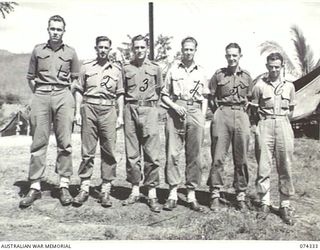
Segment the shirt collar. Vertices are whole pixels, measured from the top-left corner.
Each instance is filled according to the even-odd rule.
[[[197,70],[198,70],[199,65],[194,62],[193,63],[190,67],[190,72],[194,70],[194,69]],[[181,68],[179,67],[186,69],[186,66],[185,65],[181,60],[178,65],[178,68]]]
[[[142,65],[151,65],[151,61],[146,57],[143,62]],[[132,64],[136,66],[137,66],[137,63],[135,59],[134,58],[131,62],[131,64]]]
[[[238,67],[237,68],[235,72],[236,75],[240,75],[245,71],[242,70],[240,66]],[[232,75],[233,73],[231,71],[229,67],[227,67],[226,70],[228,74]]]
[[[277,82],[272,82],[269,77],[269,73],[268,72],[266,73],[262,76],[262,80],[266,83],[274,87],[280,84],[280,83],[284,83],[286,82],[285,80],[281,80],[281,78],[276,81]]]
[[[110,61],[107,61],[104,65],[100,65],[97,58],[96,58],[93,64],[93,66],[99,65],[99,66],[104,68],[104,70],[109,69],[107,68],[112,68],[112,65]]]
[[[63,40],[60,45],[57,47],[55,51],[58,51],[60,49],[64,50],[65,44],[64,45]],[[43,48],[43,49],[50,48],[52,50],[54,49],[52,48],[49,42],[49,40],[48,40],[44,47]]]

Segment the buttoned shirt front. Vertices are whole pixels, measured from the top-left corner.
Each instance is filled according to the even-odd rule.
[[[207,79],[205,75],[204,70],[200,65],[194,63],[188,68],[181,62],[174,63],[168,72],[165,81],[165,86],[161,93],[172,98],[173,99],[177,98],[183,100],[202,101],[207,94],[209,94],[208,83]]]
[[[117,64],[113,63],[107,62],[103,65],[100,65],[97,59],[84,62],[81,68],[80,79],[80,87],[79,89],[83,92],[83,96],[90,97],[99,97],[107,99],[115,99],[117,95],[123,94],[124,92],[122,74],[122,70]]]
[[[247,98],[251,96],[252,92],[252,80],[250,74],[244,70],[239,67],[233,75],[229,68],[222,68],[216,71],[216,72],[212,77],[209,84],[210,91],[212,96],[214,96],[216,101],[221,104],[225,103],[226,104],[244,104],[247,102]]]
[[[137,100],[154,101],[159,100],[160,91],[162,87],[163,83],[162,78],[160,67],[155,63],[147,59],[146,58],[141,66],[137,66],[136,62],[132,61],[129,63],[124,65],[123,69],[124,71],[124,78],[125,100],[128,101]]]
[[[253,87],[253,91],[252,98],[253,96],[252,104],[259,107],[258,111],[260,115],[264,116],[267,115],[289,115],[290,111],[290,106],[295,106],[295,91],[293,83],[287,81],[283,81],[279,79],[273,83],[269,78],[267,74],[257,80],[255,86]]]
[[[78,78],[80,67],[78,58],[75,50],[71,47],[63,43],[55,50],[52,49],[49,43],[44,43],[42,44],[36,45],[32,53],[30,61],[28,70],[27,79],[31,80],[35,80],[36,84],[66,85],[70,85],[72,79]]]

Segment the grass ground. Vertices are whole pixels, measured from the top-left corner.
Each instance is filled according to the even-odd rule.
[[[209,134],[207,130],[203,148],[203,179],[197,195],[199,202],[206,208],[203,213],[194,212],[186,207],[185,198],[186,190],[182,184],[179,190],[179,201],[177,209],[171,212],[163,211],[159,214],[151,213],[146,204],[146,199],[142,199],[140,203],[123,208],[120,202],[128,196],[131,187],[125,180],[125,162],[123,138],[122,130],[118,132],[117,154],[118,164],[117,178],[112,191],[113,207],[108,209],[101,207],[97,200],[99,192],[100,179],[99,160],[100,155],[97,151],[95,168],[89,200],[81,207],[62,207],[57,197],[58,191],[57,187],[58,178],[54,171],[56,152],[54,136],[50,138],[47,160],[46,178],[42,184],[43,192],[42,199],[36,201],[34,205],[26,209],[21,210],[18,206],[21,196],[27,192],[28,184],[27,180],[29,160],[29,148],[32,138],[25,136],[0,137],[0,180],[0,241],[17,240],[149,240],[165,239],[170,240],[198,240],[202,239],[219,240],[297,240],[301,241],[320,240],[320,153],[320,143],[316,140],[301,138],[295,140],[295,161],[293,167],[293,174],[296,190],[292,203],[295,209],[295,217],[296,223],[293,227],[283,224],[276,211],[278,203],[277,176],[274,168],[272,174],[272,188],[271,193],[275,209],[265,220],[257,220],[256,216],[254,180],[256,173],[256,165],[252,146],[250,152],[250,179],[248,204],[251,209],[245,213],[237,211],[233,205],[234,195],[232,187],[233,171],[230,158],[228,156],[225,174],[226,186],[224,192],[228,205],[221,212],[215,213],[210,211],[208,207],[209,195],[206,181],[211,160],[209,148],[210,142]],[[81,143],[79,134],[73,134],[73,161],[74,174],[71,180],[71,192],[75,197],[79,184],[79,179],[76,174],[80,161],[80,147]],[[167,186],[163,180],[164,165],[165,161],[163,127],[161,127],[161,144],[162,148],[160,165],[161,183],[158,192],[160,203],[164,203],[168,193]]]

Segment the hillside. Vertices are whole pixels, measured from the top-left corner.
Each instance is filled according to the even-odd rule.
[[[31,92],[27,83],[26,74],[28,67],[30,56],[30,54],[16,54],[9,52],[5,50],[0,50],[0,73],[2,77],[0,79],[0,84],[1,94],[4,95],[8,94],[8,93],[20,96],[22,104],[28,104],[31,96]]]

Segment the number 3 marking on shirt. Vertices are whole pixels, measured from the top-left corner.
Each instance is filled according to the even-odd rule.
[[[145,84],[138,89],[142,92],[145,92],[148,88],[148,79],[147,78],[143,80],[143,84]]]

